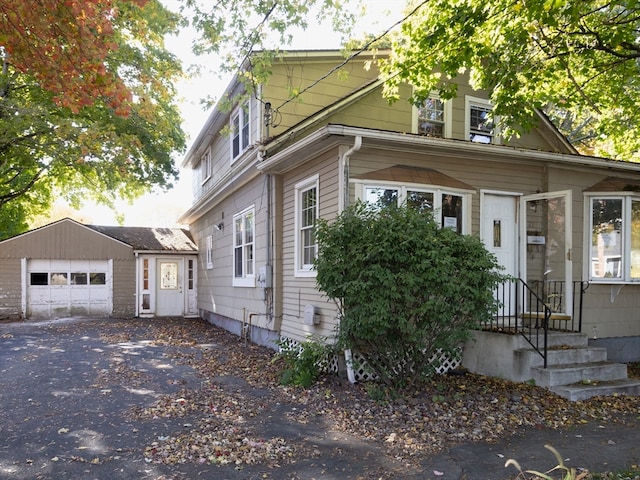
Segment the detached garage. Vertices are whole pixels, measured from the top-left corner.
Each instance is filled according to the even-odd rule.
[[[111,317],[154,316],[197,316],[196,282],[197,248],[187,230],[167,228],[121,227],[84,225],[70,219],[65,219],[0,242],[0,318],[57,318],[79,316]]]

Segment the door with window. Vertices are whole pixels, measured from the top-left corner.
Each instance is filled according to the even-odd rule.
[[[522,257],[525,261],[522,267],[522,277],[539,298],[551,309],[552,314],[571,315],[573,310],[572,260],[571,191],[561,191],[524,196],[521,200],[522,222],[521,228],[522,246]],[[523,306],[526,310],[530,308],[527,304]]]
[[[156,259],[156,272],[157,278],[156,287],[156,316],[182,316],[184,309],[183,263],[183,259]]]
[[[517,276],[517,214],[518,196],[509,194],[491,193],[484,193],[482,197],[482,210],[481,237],[487,250],[495,256],[498,263],[503,268],[502,273],[513,277]],[[498,316],[512,316],[516,315],[515,285],[511,280],[497,287],[496,296],[500,306],[498,312]]]

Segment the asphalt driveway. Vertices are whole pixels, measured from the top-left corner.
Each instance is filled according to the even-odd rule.
[[[198,320],[82,320],[0,324],[0,479],[153,479],[158,480],[212,478],[218,479],[317,478],[387,478],[395,468],[393,460],[380,455],[375,446],[344,434],[326,431],[320,422],[286,420],[302,406],[269,401],[270,391],[250,387],[243,378],[212,371],[206,380],[194,367],[193,361],[205,352],[215,351],[222,365],[228,353],[228,345],[217,344]],[[180,459],[167,463],[156,461],[172,452],[157,452],[169,437],[180,443],[180,435],[188,435],[199,414],[184,407],[188,402],[197,403],[194,395],[184,400],[179,392],[203,392],[207,400],[223,406],[211,406],[222,423],[213,427],[235,436],[245,458],[237,456],[222,464],[211,464],[211,451],[203,459],[186,462]],[[252,417],[250,425],[238,426],[238,417],[231,418],[227,411],[239,403],[235,397],[251,405],[240,405]],[[220,441],[203,437],[201,448],[206,449]],[[212,455],[227,455],[225,448],[215,448]],[[236,338],[237,349],[248,347]],[[184,334],[182,339],[172,338],[177,331]],[[158,403],[172,416],[159,411]],[[297,458],[291,458],[294,444]]]
[[[0,323],[0,479],[81,479],[85,480],[152,479],[361,479],[501,479],[517,477],[515,470],[505,470],[504,460],[517,457],[527,469],[554,465],[552,455],[542,447],[551,442],[563,455],[594,471],[626,469],[640,463],[640,411],[625,416],[625,422],[589,421],[566,430],[538,427],[522,429],[518,435],[506,435],[498,442],[460,442],[433,455],[421,454],[410,462],[394,453],[387,434],[383,442],[354,433],[348,428],[336,428],[322,411],[305,409],[305,395],[289,389],[283,396],[264,368],[257,368],[252,355],[265,359],[265,351],[199,320],[172,319],[158,320],[131,319],[127,320],[83,320],[31,323]],[[327,389],[316,389],[314,395],[335,395]],[[378,428],[374,417],[370,429]]]

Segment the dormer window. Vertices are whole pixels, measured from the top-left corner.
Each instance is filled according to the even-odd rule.
[[[493,115],[493,107],[488,100],[468,96],[465,100],[466,108],[466,127],[467,133],[466,137],[470,141],[476,143],[486,143],[484,144],[496,143],[497,136],[494,116]]]
[[[414,125],[413,132],[423,136],[438,138],[451,138],[451,102],[443,101],[435,93],[418,105],[414,109]]]
[[[231,162],[235,161],[248,147],[250,142],[250,105],[248,100],[246,100],[234,111],[231,117]]]

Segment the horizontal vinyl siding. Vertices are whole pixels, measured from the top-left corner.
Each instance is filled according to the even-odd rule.
[[[61,221],[14,238],[0,244],[0,258],[30,258],[63,259],[95,259],[99,260],[118,259],[134,259],[132,248],[128,246],[94,231],[89,228],[70,221]]]
[[[330,61],[307,60],[299,64],[275,62],[272,69],[273,73],[263,89],[263,100],[271,103],[273,108],[278,110],[278,122],[270,129],[270,135],[277,136],[296,124],[355,91],[374,80],[378,74],[374,67],[367,71],[362,61],[356,60],[323,78],[332,69],[341,62],[340,58]],[[292,98],[292,92],[301,92],[299,96]],[[315,84],[320,78],[324,79],[320,82]]]
[[[255,214],[254,249],[256,278],[260,267],[266,263],[267,225],[267,188],[265,175],[260,175],[239,190],[233,192],[190,227],[199,248],[198,261],[198,307],[203,310],[237,320],[242,322],[244,314],[246,321],[250,313],[256,313],[260,315],[253,323],[265,324],[266,308],[263,298],[263,292],[256,282],[256,287],[236,287],[232,286],[233,276],[233,216],[251,206],[255,205]],[[206,269],[206,239],[210,234],[214,238],[213,269]],[[224,223],[224,230],[216,230],[215,225]]]
[[[17,316],[21,316],[22,312],[21,303],[22,294],[21,285],[21,259],[0,259],[0,319]]]
[[[136,268],[135,259],[129,260],[117,260],[113,262],[113,311],[112,316],[117,317],[131,317],[135,316],[136,288]]]
[[[281,332],[284,337],[300,340],[305,340],[308,336],[333,337],[337,323],[335,305],[317,290],[315,278],[295,277],[294,273],[295,197],[295,185],[318,173],[319,177],[319,217],[330,220],[336,217],[338,209],[339,164],[338,150],[333,150],[318,158],[286,174],[283,181],[283,191],[285,202],[283,206],[283,256],[282,260],[283,286],[283,312]],[[303,319],[305,306],[309,304],[314,305],[321,322],[314,326],[305,325]]]

